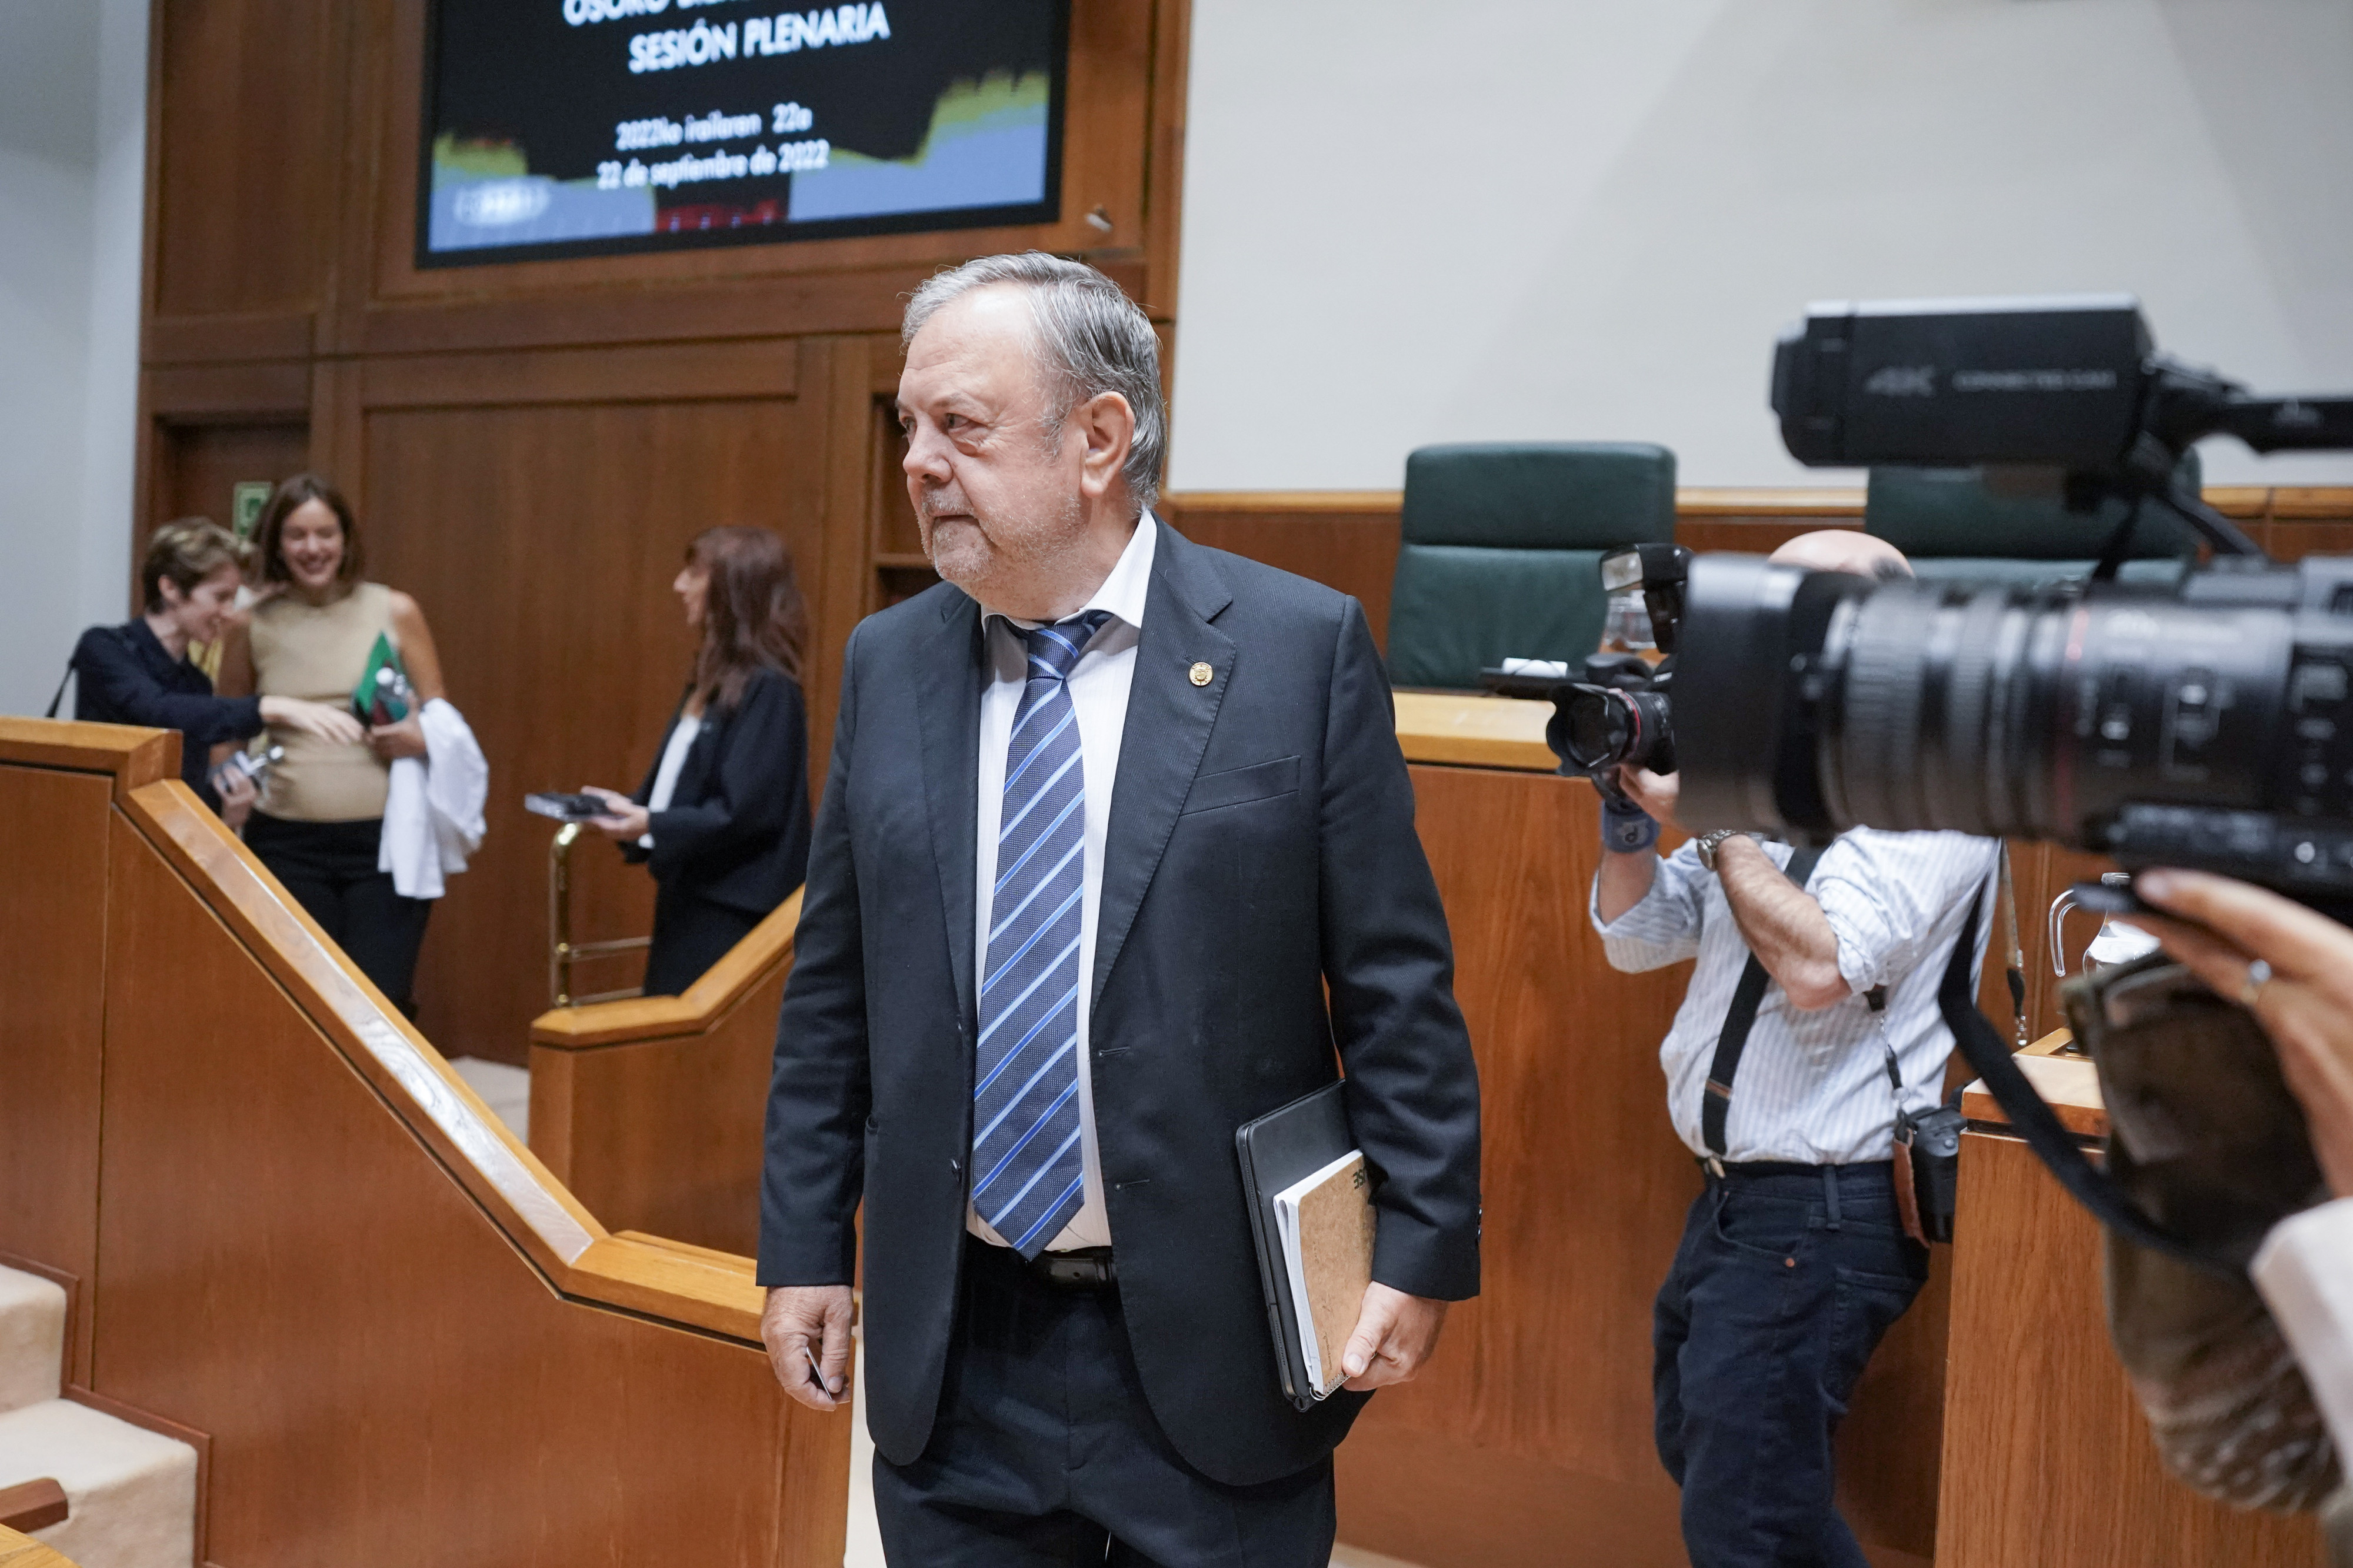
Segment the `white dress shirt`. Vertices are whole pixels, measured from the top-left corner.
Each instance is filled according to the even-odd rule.
[[[1852,993],[1829,1007],[1809,1012],[1795,1009],[1778,984],[1765,991],[1734,1080],[1725,1124],[1725,1160],[1832,1164],[1891,1159],[1895,1103],[1878,1033],[1862,994],[1874,985],[1886,986],[1885,1032],[1899,1061],[1907,1108],[1925,1110],[1942,1098],[1943,1070],[1954,1043],[1937,1007],[1936,994],[1974,895],[1989,885],[1998,863],[1999,843],[1957,833],[1891,833],[1856,828],[1841,837],[1822,854],[1808,887],[1836,936],[1839,970]],[[1701,868],[1694,846],[1660,859],[1650,893],[1613,922],[1600,920],[1598,875],[1588,910],[1613,968],[1633,973],[1696,957],[1696,967],[1661,1053],[1674,1129],[1694,1154],[1706,1155],[1701,1110],[1709,1069],[1747,952],[1717,877]],[[1972,997],[1989,931],[1990,915],[1981,915],[1972,963]],[[1787,843],[1761,845],[1777,865],[1786,867],[1794,851]]]
[[[1085,646],[1066,681],[1080,739],[1084,792],[1082,919],[1076,1052],[1083,1181],[1082,1207],[1047,1248],[1056,1251],[1112,1245],[1093,1112],[1090,1052],[1092,986],[1107,826],[1156,539],[1156,521],[1146,511],[1108,577],[1076,615],[1101,608],[1112,616]],[[1041,624],[1007,616],[983,605],[984,656],[988,676],[980,698],[976,888],[976,954],[985,959],[990,929],[1006,763],[1013,725],[1028,677],[1029,660],[1020,632]],[[1007,1244],[968,1205],[968,1229],[994,1244]]]
[[[668,810],[686,759],[702,727],[700,717],[682,714],[676,723],[659,760],[646,807],[649,815]],[[653,846],[653,835],[649,830],[637,840],[640,847],[650,849]]]

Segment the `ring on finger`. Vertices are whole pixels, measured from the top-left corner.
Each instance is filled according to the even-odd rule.
[[[2274,979],[2274,972],[2268,963],[2257,958],[2249,963],[2238,999],[2241,1005],[2250,1010],[2256,1006],[2263,988]]]

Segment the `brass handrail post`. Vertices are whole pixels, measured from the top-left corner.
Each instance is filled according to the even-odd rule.
[[[549,869],[549,911],[551,936],[550,975],[551,1006],[571,1006],[571,975],[573,947],[571,942],[569,859],[570,848],[579,837],[580,824],[566,823],[557,830],[551,844]]]
[[[566,823],[554,835],[549,855],[550,992],[552,1007],[571,1007],[596,1002],[625,999],[643,994],[641,986],[578,996],[573,992],[573,967],[576,961],[602,957],[650,946],[650,936],[584,942],[573,941],[571,913],[570,850],[580,836],[581,824]]]

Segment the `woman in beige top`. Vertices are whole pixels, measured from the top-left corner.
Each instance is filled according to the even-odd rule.
[[[315,474],[301,474],[277,486],[257,529],[263,597],[224,647],[222,689],[337,704],[348,710],[379,635],[388,637],[416,692],[409,714],[399,722],[370,728],[362,741],[345,743],[272,724],[272,738],[286,750],[246,828],[247,843],[369,979],[403,1012],[414,1016],[413,974],[431,901],[400,897],[388,872],[377,870],[390,762],[427,752],[417,709],[444,694],[441,672],[423,613],[408,595],[364,579],[361,541],[351,507],[331,483]]]

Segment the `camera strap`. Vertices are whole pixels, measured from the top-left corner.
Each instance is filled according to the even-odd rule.
[[[2134,1244],[2226,1279],[2243,1279],[2244,1270],[2184,1238],[2151,1218],[2092,1163],[2017,1064],[2010,1047],[1978,1009],[1969,983],[1981,898],[1973,901],[1938,991],[1939,1009],[1963,1056],[2009,1118],[2011,1128],[2074,1198],[2114,1234]]]
[[[1710,1067],[1702,1103],[1702,1138],[1711,1155],[1720,1160],[1726,1151],[1725,1126],[1733,1081],[1770,976],[1752,952],[1738,979]],[[1811,846],[1799,846],[1783,871],[1800,889],[1806,886],[1824,850]]]

